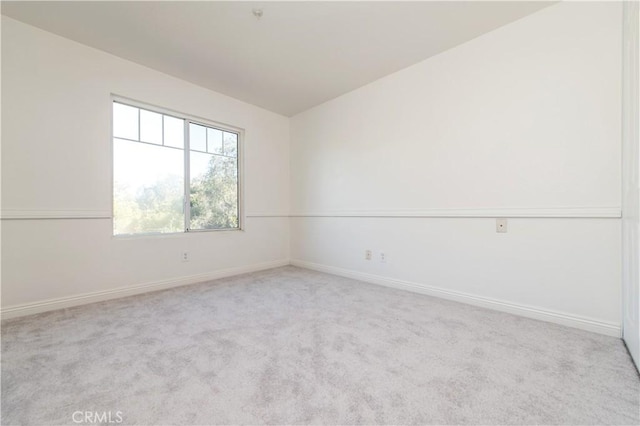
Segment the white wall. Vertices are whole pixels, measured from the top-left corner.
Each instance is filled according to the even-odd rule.
[[[2,173],[2,298],[3,316],[24,313],[130,293],[140,285],[149,284],[167,285],[190,282],[230,273],[288,263],[288,217],[259,217],[286,214],[289,209],[289,119],[40,30],[2,16]],[[113,238],[111,219],[111,142],[110,137],[111,93],[245,129],[245,192],[246,231],[182,234],[158,237]],[[184,249],[190,251],[191,261],[181,263],[180,254]],[[31,304],[62,298],[58,302],[35,307]],[[79,295],[93,293],[93,298],[77,299]],[[77,216],[88,216],[92,219],[72,219]],[[112,292],[123,287],[125,292]]]
[[[6,18],[2,18],[2,303],[3,318],[286,263],[290,257],[297,264],[612,334],[620,333],[621,238],[620,97],[621,8],[619,4],[563,3],[546,9],[292,118],[288,119]],[[245,128],[246,231],[115,239],[111,235],[110,93]],[[495,234],[495,216],[510,217],[508,234]],[[191,262],[180,263],[181,251],[190,250]],[[374,249],[373,261],[364,261],[364,249]],[[386,264],[376,261],[381,250],[387,254]]]
[[[296,116],[291,119],[291,208],[292,259],[298,264],[490,306],[612,334],[620,333],[621,94],[621,7],[619,3],[562,3],[548,8]],[[524,216],[510,221],[508,234],[495,234],[495,217]],[[385,251],[388,261],[382,265],[375,258],[375,252]],[[374,249],[374,261],[364,261],[364,249]]]

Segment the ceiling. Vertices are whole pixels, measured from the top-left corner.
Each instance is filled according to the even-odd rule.
[[[284,115],[291,116],[539,10],[552,3],[535,1],[481,2],[477,1],[437,2],[307,2],[180,2],[150,1],[140,2],[48,1],[38,2],[2,1],[2,14],[29,24],[196,84]],[[256,8],[262,9],[264,15],[259,19],[251,12]]]

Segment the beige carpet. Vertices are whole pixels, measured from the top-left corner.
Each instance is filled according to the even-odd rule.
[[[640,381],[621,340],[515,316],[292,267],[287,267],[207,283],[6,321],[2,325],[2,424],[74,424],[78,411],[111,415],[111,421],[123,420],[122,424],[595,424],[640,424]]]

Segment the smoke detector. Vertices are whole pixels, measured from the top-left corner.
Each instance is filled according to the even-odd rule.
[[[263,16],[263,10],[259,8],[255,8],[251,10],[253,14],[258,20]]]

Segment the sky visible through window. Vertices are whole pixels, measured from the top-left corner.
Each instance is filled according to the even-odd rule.
[[[184,148],[185,120],[114,102],[113,107],[114,233],[119,234],[182,232],[184,228],[184,181],[185,167]],[[188,122],[190,149],[188,163],[190,178],[191,229],[238,228],[237,155],[238,134]]]

